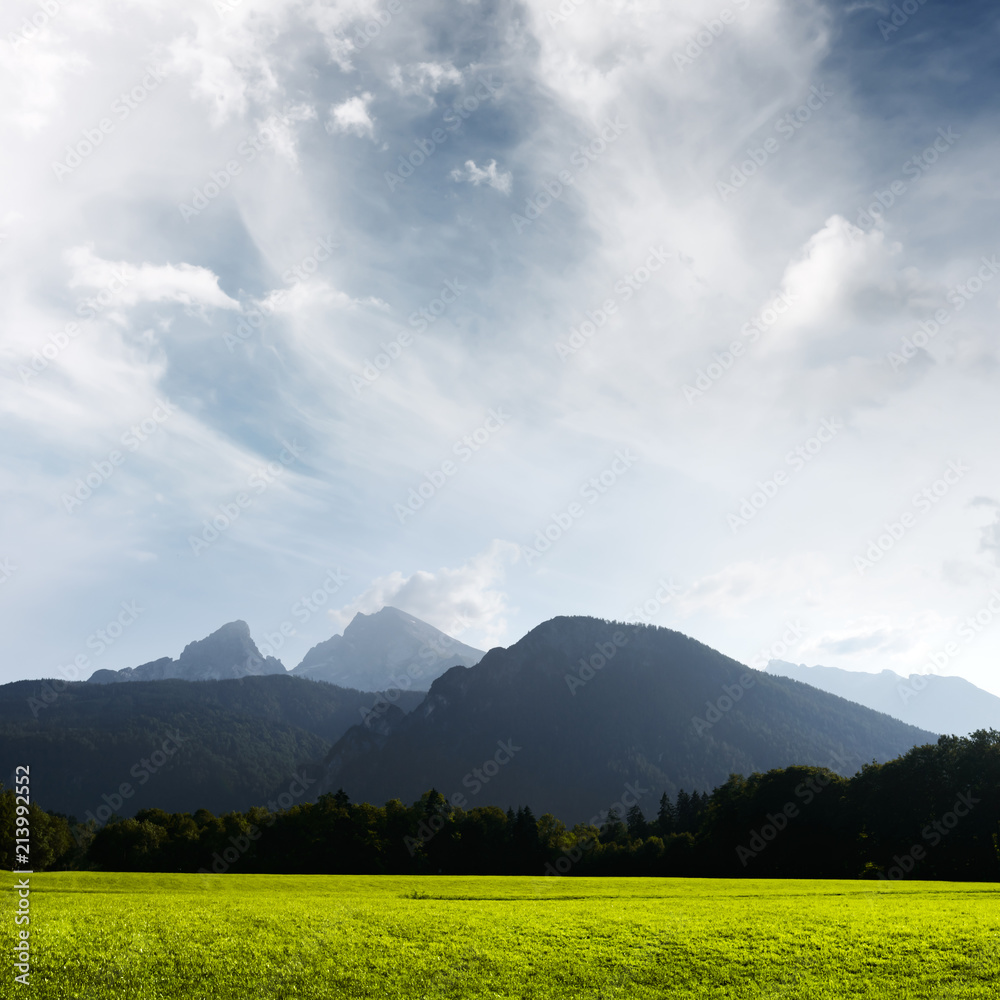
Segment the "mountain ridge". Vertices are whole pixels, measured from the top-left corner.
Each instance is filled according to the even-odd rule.
[[[357,613],[341,635],[336,635],[313,646],[293,670],[292,674],[364,690],[381,690],[419,686],[423,689],[448,669],[457,665],[473,665],[482,658],[484,652],[465,644],[412,615],[391,606],[386,606],[372,614]]]
[[[1000,728],[1000,699],[961,677],[930,674],[912,674],[906,677],[887,669],[877,673],[845,670],[841,668],[816,665],[795,664],[780,660],[770,660],[766,671],[772,675],[789,677],[886,714],[912,725],[942,733],[968,735],[979,729]]]
[[[204,638],[190,642],[185,646],[177,660],[165,657],[136,666],[118,670],[100,669],[91,674],[87,682],[98,684],[166,680],[218,680],[287,673],[281,661],[272,656],[264,656],[253,641],[248,624],[242,620],[235,620],[224,625]]]
[[[377,738],[355,726],[328,752],[321,790],[343,788],[353,798],[379,803],[395,797],[409,802],[431,787],[475,804],[481,801],[463,792],[488,788],[491,804],[541,803],[567,821],[585,820],[604,804],[618,800],[626,783],[673,795],[681,788],[704,791],[725,781],[731,772],[749,773],[789,765],[830,766],[843,773],[836,759],[848,752],[854,769],[873,759],[889,759],[937,736],[803,684],[746,667],[691,638],[667,629],[566,616],[545,621],[512,646],[492,648],[475,667],[453,667],[433,682],[426,698],[408,716],[394,716]],[[498,741],[519,748],[487,783],[475,776],[494,757]]]
[[[477,663],[484,653],[452,637],[416,617],[389,605],[372,614],[358,612],[342,633],[313,645],[296,667],[287,671],[280,659],[262,653],[253,640],[247,623],[241,619],[229,622],[202,639],[189,642],[176,660],[167,656],[132,667],[95,670],[88,679],[88,683],[101,684],[169,680],[216,680],[284,674],[330,683],[342,687],[372,692],[389,690],[425,690],[428,684],[453,665]]]

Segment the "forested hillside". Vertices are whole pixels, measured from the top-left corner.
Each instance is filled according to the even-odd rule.
[[[408,806],[394,799],[382,807],[352,803],[343,791],[285,809],[260,808],[216,817],[207,811],[172,815],[154,808],[97,829],[31,810],[33,868],[55,867],[202,872],[529,874],[903,878],[1000,881],[1000,731],[981,731],[968,738],[944,737],[885,764],[868,764],[850,780],[823,768],[797,766],[744,777],[736,774],[710,794],[660,795],[646,811],[628,793],[570,830],[552,814],[535,815],[546,803],[490,803],[466,809],[453,806],[432,789]],[[14,793],[0,794],[0,864],[10,867],[14,817]]]
[[[108,809],[125,816],[150,806],[183,811],[207,807],[218,813],[263,804],[288,785],[299,768],[323,757],[333,743],[377,704],[377,696],[282,674],[217,681],[163,680],[112,685],[25,680],[0,687],[0,755],[8,785],[17,764],[30,764],[34,800],[48,809],[84,817],[88,811],[100,819]],[[424,695],[418,693],[397,692],[395,704],[410,710]],[[120,794],[123,783],[132,788],[130,797]]]

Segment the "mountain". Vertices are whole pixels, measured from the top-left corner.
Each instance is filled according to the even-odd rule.
[[[305,762],[318,761],[351,726],[377,708],[381,696],[280,675],[213,681],[158,680],[116,684],[21,681],[0,686],[0,779],[12,788],[14,766],[27,762],[31,768],[32,799],[44,808],[86,818],[88,812],[103,820],[113,810],[127,817],[145,807],[190,813],[203,807],[217,814],[264,804],[282,794],[292,794],[294,803],[312,799],[312,790],[292,785]],[[412,709],[424,695],[399,691],[386,717]]]
[[[568,823],[590,820],[615,802],[627,807],[635,799],[648,817],[655,813],[660,793],[712,789],[734,772],[746,774],[794,765],[824,766],[851,775],[865,762],[893,759],[916,745],[935,741],[935,735],[796,681],[753,670],[680,633],[650,626],[618,624],[585,617],[558,617],[539,626],[510,648],[492,648],[475,667],[454,667],[434,681],[425,700],[410,714],[384,713],[378,727],[360,725],[348,731],[327,756],[318,792],[343,789],[356,801],[414,800],[433,786],[460,807],[525,805],[551,812]]]
[[[968,735],[980,729],[1000,728],[1000,699],[960,677],[913,674],[905,677],[887,669],[877,673],[851,671],[832,667],[799,665],[779,660],[771,660],[766,668],[769,673],[794,679],[889,715],[913,725],[939,733],[958,735]]]
[[[101,669],[92,674],[87,682],[100,684],[175,679],[195,681],[216,680],[286,673],[283,664],[275,658],[263,656],[251,638],[247,622],[239,620],[225,625],[202,640],[189,643],[176,661],[166,657],[134,667],[128,667],[118,670]]]
[[[474,666],[483,656],[484,652],[464,644],[411,615],[392,607],[385,607],[370,616],[359,612],[342,633],[314,646],[291,672],[295,675],[368,691],[376,691],[394,688],[427,690],[431,682],[455,665]]]

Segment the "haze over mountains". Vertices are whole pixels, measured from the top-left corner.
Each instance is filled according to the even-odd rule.
[[[270,656],[263,656],[252,639],[246,621],[236,621],[227,624],[205,638],[188,644],[177,660],[165,657],[135,667],[118,670],[101,669],[94,672],[89,679],[90,683],[112,683],[176,679],[193,681],[216,680],[284,673],[285,669],[280,661]]]
[[[967,735],[979,729],[1000,728],[1000,698],[978,687],[961,677],[915,674],[905,677],[887,669],[877,673],[850,671],[835,667],[797,665],[783,660],[771,660],[766,668],[769,673],[792,678],[887,714],[918,727],[942,734]]]
[[[122,671],[99,671],[86,683],[23,681],[0,688],[0,760],[39,761],[38,797],[45,808],[85,815],[155,806],[179,811],[243,809],[263,803],[295,775],[307,775],[310,783],[298,789],[303,801],[343,788],[354,801],[416,800],[432,786],[462,807],[528,805],[570,823],[589,820],[627,795],[651,815],[662,792],[709,791],[730,776],[795,765],[825,766],[848,775],[873,759],[885,761],[936,738],[935,734],[795,680],[751,669],[694,640],[668,629],[565,616],[543,623],[509,648],[480,653],[398,609],[386,608],[375,614],[356,616],[343,634],[314,647],[292,673],[257,649],[244,622],[233,622],[185,648],[176,661],[167,658]],[[142,764],[174,736],[174,750],[134,798],[115,791],[151,769]],[[383,695],[340,686],[347,681],[388,691]],[[425,680],[431,691],[413,690]]]
[[[585,617],[558,617],[539,626],[511,647],[493,649],[473,668],[455,667],[434,682],[425,700],[409,715],[387,709],[376,722],[351,728],[328,755],[320,791],[343,789],[354,799],[381,803],[393,797],[412,802],[431,786],[463,806],[528,804],[570,823],[587,820],[626,794],[637,796],[648,815],[662,792],[709,790],[735,772],[744,774],[797,764],[824,766],[851,775],[865,762],[895,758],[917,744],[936,741],[935,735],[809,686],[749,668],[684,635],[663,628],[618,624]]]
[[[483,652],[458,641],[431,625],[391,606],[370,615],[358,613],[343,632],[312,647],[291,674],[358,690],[375,692],[391,688],[426,690],[434,679],[456,664],[472,666],[482,658]],[[281,661],[258,650],[245,621],[229,622],[204,639],[189,643],[176,661],[167,656],[132,668],[95,670],[88,682],[101,684],[176,679],[195,681],[217,680],[287,673]]]
[[[310,649],[292,674],[362,690],[381,690],[397,687],[427,690],[431,682],[455,665],[473,666],[482,659],[484,652],[462,643],[425,622],[393,607],[385,607],[370,616],[359,612],[341,635],[336,635]]]

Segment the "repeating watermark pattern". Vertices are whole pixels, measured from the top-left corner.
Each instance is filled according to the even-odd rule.
[[[745,673],[739,679],[739,684],[723,685],[723,694],[714,702],[706,700],[706,711],[704,717],[694,716],[691,721],[696,735],[700,736],[707,732],[741,701],[745,693],[755,686],[756,680],[751,674]]]
[[[218,168],[209,172],[207,179],[200,186],[193,189],[190,201],[178,203],[177,208],[186,223],[200,215],[242,172],[244,164],[249,164],[280,138],[279,125],[287,125],[298,119],[293,109],[287,109],[283,112],[271,115],[237,145],[235,155]]]
[[[917,523],[917,518],[928,512],[961,481],[971,469],[960,460],[952,460],[948,465],[942,476],[931,484],[913,495],[911,502],[917,513],[907,510],[902,512],[898,520],[886,522],[884,526],[884,532],[870,542],[863,555],[856,555],[854,559],[855,568],[862,577],[867,570],[872,569]]]
[[[968,816],[974,806],[981,803],[982,799],[972,796],[971,790],[959,795],[951,810],[924,827],[921,832],[921,836],[931,849],[936,848],[947,835],[958,826],[960,820]],[[893,856],[894,864],[884,871],[880,871],[878,877],[884,880],[900,880],[915,869],[917,864],[926,859],[928,850],[920,845],[913,845],[906,854]]]
[[[38,697],[32,696],[25,700],[32,713],[33,718],[37,719],[39,712],[53,704],[69,683],[83,679],[82,672],[91,670],[91,659],[84,653],[78,653],[67,665],[61,665],[55,668],[60,677],[44,681],[38,693]],[[145,610],[134,601],[122,602],[119,614],[102,628],[98,629],[87,638],[86,647],[94,652],[94,656],[99,656],[114,644]]]
[[[250,824],[245,832],[228,838],[230,845],[219,852],[214,853],[211,860],[212,868],[198,868],[198,875],[206,876],[223,874],[244,855],[261,836],[263,831],[254,824]],[[302,775],[293,772],[287,791],[281,792],[274,800],[270,800],[266,803],[269,814],[264,823],[268,828],[273,827],[277,820],[277,810],[290,808],[296,799],[304,795],[308,788],[316,783],[316,779],[308,777],[303,770]]]
[[[383,172],[390,192],[404,183],[449,139],[476,110],[502,92],[503,82],[497,85],[490,73],[487,78],[479,76],[472,94],[454,102],[442,119],[442,126],[433,129],[427,136],[413,140],[414,150],[399,156],[396,170]]]
[[[30,360],[30,365],[20,364],[17,370],[22,384],[26,384],[33,378],[45,371],[50,365],[71,343],[82,331],[81,325],[75,321],[68,321],[62,329],[53,334],[43,346],[32,353]],[[80,301],[76,308],[76,314],[86,321],[97,318],[106,308],[117,300],[118,293],[124,290],[135,276],[135,270],[125,267],[111,267],[111,280],[97,295]]]
[[[352,373],[350,381],[355,397],[359,396],[362,390],[371,385],[414,343],[412,334],[405,330],[387,343],[379,343],[381,350],[371,359],[366,358],[360,373]],[[409,324],[418,333],[426,332],[468,288],[457,277],[445,281],[438,295],[428,303],[412,313],[409,318]]]
[[[884,41],[888,41],[892,34],[900,30],[921,7],[925,4],[928,0],[902,0],[901,5],[893,4],[890,8],[890,19],[881,18],[877,21],[877,26]]]
[[[643,796],[652,791],[637,784],[625,783],[625,790],[620,799],[590,818],[588,826],[600,827],[614,813],[620,817],[626,815],[629,809],[638,805]],[[572,847],[565,851],[553,862],[547,862],[544,869],[544,875],[549,876],[566,875],[571,869],[596,842],[596,837],[590,836],[577,841]]]
[[[168,400],[158,400],[156,406],[148,417],[131,427],[121,435],[120,440],[126,451],[113,449],[103,459],[91,462],[92,470],[83,477],[77,479],[71,493],[64,492],[61,499],[67,513],[72,514],[88,500],[126,461],[129,453],[134,454],[158,431],[160,427],[178,408]]]
[[[727,181],[716,181],[716,191],[723,203],[739,192],[748,182],[755,175],[782,150],[782,140],[769,136],[758,145],[746,149],[747,158],[731,165]],[[823,84],[810,87],[810,94],[803,103],[777,120],[773,130],[787,140],[791,138],[812,119],[814,113],[825,107],[826,103],[835,93]]]
[[[746,342],[734,341],[728,345],[728,350],[714,352],[712,361],[704,369],[698,368],[692,385],[685,383],[682,388],[686,401],[690,404],[710,390],[735,364],[747,352],[747,347],[756,344],[762,335],[772,328],[789,310],[799,298],[788,290],[774,292],[760,313],[742,326],[739,334]]]
[[[320,264],[328,260],[338,245],[329,234],[317,241],[311,252],[282,273],[282,279],[290,288],[277,289],[260,302],[256,302],[249,310],[244,310],[234,332],[223,332],[223,340],[231,354],[238,345],[247,341],[261,328],[265,320],[271,316],[296,286],[306,283],[319,268]]]
[[[551,514],[548,523],[536,531],[533,545],[522,546],[521,553],[528,566],[551,549],[553,544],[562,538],[587,511],[587,507],[577,501],[573,501],[564,510]],[[591,477],[579,487],[578,494],[590,505],[597,504],[633,465],[638,460],[628,448],[616,451],[614,461],[597,475]]]
[[[445,281],[437,297],[425,306],[412,313],[409,319],[409,324],[418,333],[423,333],[441,316],[447,311],[448,306],[454,303],[468,288],[457,278]]]
[[[950,127],[938,128],[936,137],[931,144],[905,161],[901,168],[902,176],[914,180],[918,179],[931,169],[944,154],[948,152],[961,136]],[[885,212],[910,190],[909,185],[901,178],[896,178],[887,185],[885,190],[876,190],[873,194],[875,200],[865,207],[859,208],[857,214],[857,226],[867,229],[884,219]],[[856,239],[861,237],[861,232],[854,234]]]
[[[785,622],[786,629],[780,638],[769,646],[763,647],[750,660],[748,665],[755,669],[763,671],[771,659],[781,659],[789,653],[808,632],[799,620]]]
[[[927,664],[929,674],[946,675],[952,661],[958,658],[1000,615],[1000,590],[994,588],[990,594],[990,599],[972,614],[966,617],[957,629],[958,635],[965,645],[949,640],[939,649],[928,655]],[[904,706],[928,687],[927,674],[915,674],[897,684],[897,691]]]
[[[437,469],[425,473],[423,479],[417,486],[410,488],[404,503],[396,502],[392,508],[399,524],[405,524],[408,517],[412,517],[419,511],[442,489],[453,479],[464,466],[506,423],[511,418],[500,406],[490,410],[483,424],[454,442],[451,451],[459,460],[445,459]]]
[[[742,527],[746,527],[753,518],[786,486],[791,482],[791,477],[803,470],[806,466],[837,434],[845,425],[837,418],[824,418],[814,434],[788,452],[785,457],[785,463],[792,469],[791,474],[778,469],[769,480],[756,482],[757,489],[743,498],[737,512],[728,514],[727,521],[734,535]]]
[[[395,338],[386,343],[380,342],[381,351],[375,355],[373,359],[366,358],[360,373],[351,373],[351,383],[356,398],[362,390],[372,384],[398,359],[405,349],[413,345],[413,335],[408,331],[404,330]]]
[[[765,817],[767,821],[759,830],[750,830],[748,846],[739,845],[736,849],[736,854],[744,868],[750,859],[758,857],[801,812],[799,804],[794,800],[790,800],[774,814],[768,813]],[[809,806],[821,792],[833,782],[827,774],[819,774],[810,777],[796,786],[793,793],[803,806]],[[838,764],[842,770],[847,768],[851,760],[860,760],[855,753],[847,752],[841,746],[840,751],[832,754],[831,765]],[[836,771],[837,767],[829,766],[825,770]]]
[[[716,39],[722,35],[726,27],[735,23],[738,14],[746,11],[752,0],[734,0],[735,13],[728,7],[724,8],[714,17],[702,22],[702,27],[689,38],[685,44],[674,52],[673,61],[676,69],[682,73],[698,59],[704,51],[713,45]]]
[[[546,11],[546,17],[547,23],[551,26],[565,22],[582,6],[588,1],[586,0],[561,0],[557,8],[548,8]],[[741,0],[741,2],[749,2],[749,0]]]
[[[576,168],[575,172],[568,169],[561,170],[556,178],[548,181],[531,197],[526,199],[523,214],[512,213],[511,220],[517,234],[521,233],[536,220],[575,183],[579,176],[608,149],[627,128],[628,124],[621,121],[620,116],[605,119],[604,125],[599,134],[586,145],[582,145],[576,149],[570,157],[570,163]]]
[[[651,247],[645,262],[630,272],[622,276],[614,285],[615,296],[604,299],[599,306],[585,312],[585,319],[576,327],[572,328],[569,335],[565,340],[556,340],[555,345],[556,354],[562,360],[566,360],[588,343],[616,312],[619,304],[616,296],[620,296],[622,303],[628,302],[637,292],[649,282],[653,274],[674,257],[673,253],[667,251],[662,247]]]
[[[20,28],[16,34],[12,32],[8,34],[8,41],[15,50],[20,47],[34,40],[51,20],[65,9],[66,4],[60,0],[42,0],[37,5],[37,11],[30,19],[26,16],[22,18]]]
[[[625,616],[627,620],[636,620],[644,624],[651,624],[653,619],[659,615],[666,606],[679,596],[683,596],[686,592],[671,579],[667,581],[661,578],[657,583],[657,590],[639,606],[632,608],[631,613]]]
[[[159,748],[135,763],[129,771],[130,776],[138,781],[139,786],[145,785],[153,775],[159,772],[173,755],[180,749],[180,744],[188,741],[190,737],[183,737],[176,729],[173,733],[167,728],[167,738],[162,741]],[[135,795],[136,789],[130,782],[126,781],[121,783],[114,792],[101,794],[102,803],[91,810],[84,811],[85,822],[93,821],[97,826],[103,825],[122,808],[124,803]]]
[[[988,258],[983,256],[977,272],[949,291],[947,297],[954,310],[943,308],[936,310],[933,319],[921,321],[912,336],[903,336],[899,350],[887,353],[886,357],[895,372],[907,364],[950,322],[954,314],[959,312],[991,282],[1000,269],[996,254]]]
[[[404,672],[390,675],[391,686],[379,695],[370,709],[359,708],[363,724],[370,729],[374,722],[387,712],[390,706],[398,700],[402,692],[410,689],[415,681],[425,678],[432,668],[451,653],[459,641],[457,637],[467,631],[473,623],[463,615],[458,615],[448,627],[441,638],[434,637],[426,641],[418,652],[416,660],[408,664]]]
[[[467,809],[469,797],[474,797],[499,773],[501,768],[510,762],[516,753],[524,748],[513,744],[512,738],[505,741],[497,740],[498,750],[478,767],[468,771],[462,780],[462,787],[468,790],[469,796],[457,790],[445,799],[452,808]],[[430,841],[446,824],[445,815],[439,810],[418,825],[416,837],[406,836],[402,840],[412,858],[418,849]]]
[[[595,645],[593,653],[588,657],[580,657],[577,673],[573,674],[568,673],[563,676],[571,694],[575,696],[578,688],[582,687],[592,679],[609,662],[614,658],[618,650],[628,644],[628,638],[622,631],[616,631],[611,637],[611,642],[599,642]]]
[[[362,24],[358,26],[352,39],[354,47],[359,50],[363,50],[373,41],[380,36],[383,31],[404,8],[404,0],[388,0],[384,7],[373,11],[371,17]],[[406,0],[408,4],[414,0]]]
[[[237,494],[230,502],[219,505],[219,512],[210,518],[203,521],[201,535],[188,535],[188,541],[195,556],[199,556],[216,541],[238,520],[244,510],[252,506],[255,498],[265,492],[288,468],[303,452],[304,448],[296,443],[283,442],[284,446],[277,459],[251,473],[247,480],[247,487],[254,495],[244,490]]]
[[[81,134],[81,138],[66,147],[64,161],[52,161],[52,168],[57,179],[61,181],[75,170],[101,146],[105,138],[115,131],[116,123],[123,123],[137,109],[141,106],[166,78],[165,71],[149,65],[140,81],[120,94],[110,107],[110,114],[115,117],[103,116],[93,127],[84,129]]]
[[[328,572],[321,585],[306,596],[301,596],[291,607],[289,613],[300,625],[308,622],[313,615],[320,612],[331,598],[335,595],[350,578],[344,571],[339,568]],[[257,647],[264,656],[276,656],[287,640],[297,634],[294,622],[286,618],[274,631],[265,631],[263,635],[264,641]]]

